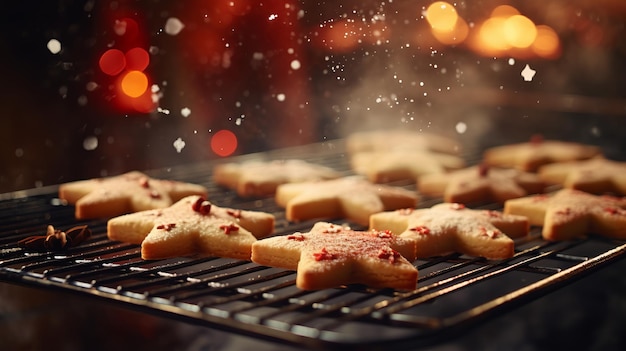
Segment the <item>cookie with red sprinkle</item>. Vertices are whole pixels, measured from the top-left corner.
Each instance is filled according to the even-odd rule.
[[[274,231],[274,216],[268,213],[252,211],[245,211],[218,207],[211,203],[201,196],[189,196],[166,208],[143,211],[112,218],[107,222],[107,233],[110,240],[127,242],[135,244],[141,244],[142,259],[157,259],[198,254],[249,260],[251,252],[251,245],[259,238],[266,237]]]
[[[594,158],[589,160],[552,164],[543,166],[539,169],[538,173],[541,178],[550,183],[561,184],[564,188],[575,189],[595,194],[602,194],[609,193],[617,195],[626,195],[626,162],[622,162],[614,161],[603,158]]]
[[[356,173],[364,175],[371,181],[377,183],[381,183],[402,180],[408,180],[415,181],[419,176],[430,174],[443,174],[450,170],[461,168],[465,166],[464,160],[457,156],[443,153],[438,153],[426,151],[399,150],[397,151],[381,151],[359,152],[354,154],[351,158],[351,167]]]
[[[530,194],[543,193],[547,184],[536,174],[513,169],[506,169],[490,167],[484,165],[480,165],[444,174],[433,174],[421,176],[418,181],[418,191],[422,194],[437,197],[442,196],[444,201],[461,203],[492,202],[504,203],[507,199],[522,197]]]
[[[286,218],[291,221],[297,221],[320,218],[347,218],[359,224],[367,225],[370,215],[378,212],[400,208],[415,207],[417,203],[417,196],[415,192],[403,188],[386,185],[374,184],[359,176],[350,176],[326,181],[294,183],[281,185],[277,188],[275,199],[279,206],[286,208]]]
[[[341,175],[336,171],[328,167],[296,159],[289,159],[287,160],[261,161],[257,160],[238,163],[230,162],[216,165],[213,170],[213,178],[216,183],[235,190],[241,197],[257,197],[270,195],[274,195],[277,186],[281,184],[308,181],[331,179],[337,178]]]
[[[507,168],[515,168],[525,171],[535,172],[540,166],[553,163],[589,159],[593,157],[601,155],[601,151],[599,147],[580,143],[568,142],[553,140],[545,140],[539,135],[534,135],[529,142],[498,146],[487,149],[483,156],[483,161],[486,165]]]
[[[576,190],[564,189],[548,195],[536,195],[506,201],[504,208],[504,213],[527,216],[531,225],[542,226],[542,234],[545,239],[553,241],[566,240],[578,237],[583,237],[588,234],[595,234],[611,238],[626,239],[626,197],[599,196]]]
[[[75,206],[75,217],[79,219],[98,218],[106,218],[123,214],[145,210],[168,207],[178,200],[191,195],[207,196],[207,189],[200,185],[178,181],[154,179],[138,171],[133,171],[121,175],[104,178],[97,178],[66,183],[59,186],[59,198]]]
[[[388,230],[401,236],[415,239],[417,243],[417,257],[423,258],[455,252],[492,259],[504,259],[514,256],[514,243],[512,238],[522,237],[528,234],[529,228],[528,220],[522,216],[503,214],[497,211],[483,210],[472,210],[459,203],[442,203],[427,209],[404,209],[374,214],[370,218],[370,229],[381,230]]]
[[[452,139],[438,134],[401,129],[391,129],[387,130],[379,130],[355,132],[349,135],[346,139],[346,147],[349,153],[373,151],[381,151],[385,152],[402,150],[409,151],[431,151],[450,154],[458,154],[461,149],[459,143]]]
[[[305,290],[313,290],[336,287],[348,284],[362,284],[375,288],[391,288],[405,290],[411,290],[416,287],[418,271],[411,263],[415,258],[415,242],[411,239],[400,238],[386,231],[354,231],[347,227],[324,222],[317,222],[309,232],[273,237],[259,240],[252,245],[252,261],[262,265],[297,270],[296,286]]]

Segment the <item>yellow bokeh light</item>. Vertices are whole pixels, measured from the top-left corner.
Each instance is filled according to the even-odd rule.
[[[125,74],[121,81],[121,88],[123,93],[130,97],[134,98],[138,97],[142,95],[147,91],[148,87],[148,78],[143,72],[139,71],[130,71]]]
[[[427,9],[425,15],[427,20],[431,26],[433,30],[440,32],[448,32],[453,31],[456,25],[458,19],[458,15],[454,6],[446,2],[442,1],[438,1],[431,4]]]
[[[552,58],[557,57],[560,53],[560,42],[559,38],[557,34],[551,27],[544,25],[539,25],[536,27],[537,31],[537,35],[535,40],[532,45],[533,52],[539,56],[546,58]]]
[[[508,50],[510,46],[504,35],[503,30],[505,19],[500,17],[493,17],[486,20],[480,27],[478,34],[478,40],[481,48],[490,53],[495,55],[502,51]]]
[[[494,9],[491,13],[491,17],[500,17],[507,18],[516,15],[520,15],[519,11],[515,8],[509,5],[501,5],[494,8]]]
[[[505,19],[502,28],[504,37],[509,45],[516,48],[528,48],[534,42],[537,35],[537,30],[535,25],[528,17],[521,15],[514,15]]]
[[[433,35],[440,43],[448,45],[456,45],[461,43],[465,41],[468,36],[469,32],[469,27],[467,23],[463,18],[459,17],[453,30],[449,31],[440,31],[433,29],[432,31]]]

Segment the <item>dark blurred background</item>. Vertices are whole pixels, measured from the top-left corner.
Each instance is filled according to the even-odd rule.
[[[626,47],[625,32],[626,5],[622,0],[566,1],[547,0],[456,2],[456,26],[444,34],[426,14],[433,1],[306,1],[196,0],[176,2],[154,0],[136,1],[55,0],[9,2],[2,11],[0,75],[3,79],[1,101],[3,114],[0,132],[0,192],[38,187],[72,180],[116,174],[133,169],[144,170],[338,138],[356,129],[398,127],[436,132],[457,137],[471,148],[525,140],[534,134],[601,145],[609,157],[623,158],[626,104],[624,84]],[[111,48],[126,52],[135,47],[149,53],[149,64],[141,71],[149,84],[144,94],[136,99],[125,96],[119,83],[129,67],[116,75],[105,74],[98,63]],[[556,46],[549,39],[540,46],[518,47],[499,44],[498,10],[502,18],[516,14],[533,22],[535,28],[557,37]],[[536,74],[528,81],[521,74],[527,64]],[[218,131],[231,131],[236,139],[218,139]],[[515,36],[530,32],[521,22]],[[444,23],[450,13],[442,12]]]

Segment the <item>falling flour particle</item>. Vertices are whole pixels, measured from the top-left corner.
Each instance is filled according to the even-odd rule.
[[[281,102],[285,101],[286,97],[285,94],[281,93],[279,95],[278,93],[276,97],[277,99],[277,100]]]
[[[61,43],[56,39],[52,39],[48,41],[47,46],[48,50],[53,54],[58,54],[61,50]]]
[[[186,144],[180,137],[174,141],[173,144],[174,147],[179,154],[185,146]]]
[[[184,27],[184,25],[179,19],[174,17],[170,17],[166,22],[165,27],[165,32],[170,35],[174,36],[180,33]]]
[[[536,70],[531,69],[529,65],[527,63],[525,67],[522,71],[521,74],[525,81],[532,81],[536,73]]]
[[[509,58],[508,63],[508,64],[512,66],[513,65],[515,64],[515,59],[513,58]]]
[[[181,115],[186,118],[190,116],[191,112],[192,111],[188,108],[186,107],[181,109]]]
[[[293,60],[290,65],[291,69],[296,70],[300,69],[301,68],[301,64],[299,60]]]
[[[467,124],[463,122],[458,122],[455,127],[456,130],[458,134],[464,134],[467,130]]]
[[[98,88],[98,84],[92,81],[86,84],[86,90],[91,92],[97,89]]]
[[[85,138],[83,142],[83,148],[88,151],[90,151],[95,150],[98,146],[98,141],[97,137],[93,136],[91,136],[86,138]]]

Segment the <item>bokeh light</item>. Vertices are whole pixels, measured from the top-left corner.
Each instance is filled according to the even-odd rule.
[[[504,37],[509,45],[516,48],[528,48],[535,40],[537,33],[535,25],[528,17],[521,15],[515,15],[504,19],[503,28]]]
[[[121,81],[121,88],[124,94],[130,97],[136,98],[142,95],[147,91],[148,87],[148,78],[143,72],[139,71],[128,71],[123,77]]]
[[[125,69],[126,65],[126,61],[125,54],[121,50],[115,49],[109,49],[102,54],[99,60],[99,66],[103,73],[112,76],[118,75],[120,73]]]
[[[144,49],[140,47],[136,47],[127,51],[125,55],[126,65],[127,70],[133,70],[142,71],[146,69],[149,65],[150,59],[148,52]]]
[[[539,25],[536,27],[537,31],[537,35],[532,47],[533,52],[539,56],[545,58],[554,58],[559,56],[561,50],[559,38],[557,34],[551,27],[544,25]]]
[[[448,32],[452,31],[455,27],[458,19],[458,15],[456,10],[453,5],[442,1],[438,1],[433,3],[427,8],[426,13],[426,18],[429,23],[434,30],[441,32]]]
[[[216,132],[212,137],[210,141],[211,150],[219,156],[224,157],[229,156],[233,154],[237,148],[238,144],[237,138],[235,134],[229,130],[224,129]]]

